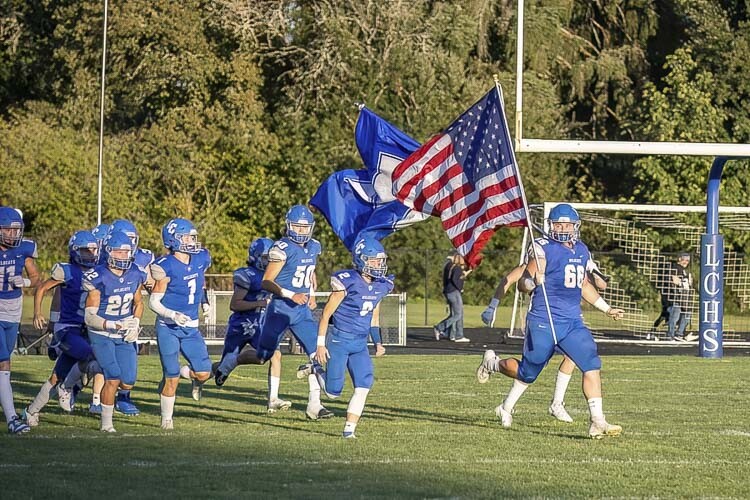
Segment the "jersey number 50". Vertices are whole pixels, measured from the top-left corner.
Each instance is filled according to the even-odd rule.
[[[309,288],[311,285],[311,277],[315,269],[315,266],[297,266],[292,281],[292,286],[299,288]]]

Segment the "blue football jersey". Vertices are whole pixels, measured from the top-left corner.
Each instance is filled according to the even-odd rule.
[[[100,317],[112,321],[122,320],[133,315],[133,300],[140,287],[146,280],[146,274],[135,266],[132,266],[121,275],[117,275],[105,265],[100,265],[84,273],[83,278],[83,286],[85,291],[100,290],[100,305],[97,313]]]
[[[211,265],[211,258],[208,249],[202,249],[196,254],[190,254],[190,261],[185,265],[172,254],[165,255],[156,259],[151,266],[152,277],[158,281],[169,277],[168,284],[161,303],[167,308],[186,315],[192,320],[187,326],[198,326],[199,310],[205,282],[205,274]],[[173,322],[166,318],[160,318],[169,323]]]
[[[368,283],[357,270],[349,269],[334,273],[331,278],[331,286],[333,291],[346,291],[346,296],[332,316],[332,321],[335,328],[342,331],[367,337],[372,321],[373,310],[387,294],[391,292],[394,286],[393,276],[373,281]]]
[[[535,240],[536,251],[546,262],[544,281],[552,318],[565,320],[579,318],[581,314],[582,287],[586,270],[590,268],[591,255],[586,245],[578,240],[571,249],[564,244],[545,238],[539,238]],[[544,321],[548,321],[548,316],[541,285],[537,286],[532,293],[529,314]],[[529,256],[534,257],[531,252]]]
[[[141,248],[137,248],[134,258],[134,264],[142,271],[146,272],[148,268],[154,260],[154,256],[152,252],[148,250]]]
[[[13,288],[9,280],[15,276],[22,276],[25,265],[26,258],[37,259],[37,246],[34,241],[27,239],[23,239],[18,247],[0,250],[0,300],[5,299],[13,299],[22,297],[22,290],[19,288]]]
[[[52,267],[51,276],[54,280],[62,282],[60,286],[60,302],[59,319],[58,323],[69,325],[84,325],[84,312],[87,293],[84,288],[84,275],[89,269],[76,264],[64,263],[57,263]]]
[[[320,243],[313,238],[303,246],[285,237],[275,243],[269,252],[269,261],[284,261],[284,265],[274,281],[281,287],[296,293],[309,294],[318,257],[322,250]]]
[[[262,289],[261,286],[264,271],[259,270],[253,266],[236,269],[233,275],[233,281],[234,285],[247,290],[243,300],[249,302],[264,300],[272,294]],[[238,327],[249,322],[254,325],[255,320],[259,318],[264,308],[257,308],[249,311],[234,312],[229,316],[228,325],[230,329]]]

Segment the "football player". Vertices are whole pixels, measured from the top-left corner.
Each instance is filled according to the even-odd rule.
[[[558,370],[553,398],[548,410],[550,415],[560,421],[572,424],[573,420],[565,407],[564,399],[575,365],[571,359],[563,353],[563,358]],[[501,279],[494,296],[487,308],[482,313],[481,318],[486,326],[493,327],[496,311],[500,298],[508,291],[510,287],[518,282],[526,268],[526,264],[521,264]],[[588,264],[586,278],[589,282],[594,283],[598,290],[606,290],[608,278],[600,272],[595,262],[591,259]],[[501,359],[497,367],[499,372],[511,378],[516,379],[519,360],[512,358]],[[491,373],[486,369],[484,359],[477,371],[477,378],[480,383],[488,383]],[[496,356],[494,351],[489,350],[485,352],[485,359],[493,360]]]
[[[39,285],[35,292],[33,325],[42,332],[47,326],[47,321],[42,312],[42,303],[44,295],[47,291],[60,288],[60,301],[58,313],[53,329],[53,343],[59,351],[53,371],[32,402],[24,411],[24,418],[31,427],[39,424],[39,413],[48,402],[52,391],[58,383],[62,383],[73,369],[79,372],[89,370],[93,372],[100,371],[95,367],[88,367],[89,363],[95,359],[84,326],[84,312],[86,296],[83,286],[83,276],[85,272],[95,266],[98,261],[99,246],[93,234],[88,231],[77,231],[68,242],[69,259],[68,263],[56,263],[52,268],[51,277]],[[59,387],[57,391],[60,398],[61,406],[67,411],[72,411],[71,387]]]
[[[244,346],[249,344],[253,336],[257,334],[263,313],[270,300],[271,294],[262,288],[261,283],[268,264],[269,253],[274,243],[270,238],[258,238],[252,241],[248,249],[248,266],[237,269],[233,274],[234,292],[229,306],[233,312],[229,318],[222,357],[215,370],[215,381],[218,386],[223,385],[232,370],[241,364],[253,364],[254,351],[248,350],[241,352]],[[272,413],[281,410],[286,410],[291,407],[291,402],[280,399],[278,395],[281,371],[281,351],[277,349],[271,356],[268,373],[268,412]]]
[[[131,221],[124,219],[115,219],[109,227],[109,233],[120,232],[125,234],[129,237],[134,248],[133,262],[140,270],[146,274],[146,280],[144,284],[145,290],[150,291],[153,286],[153,281],[150,270],[150,266],[154,259],[153,253],[151,251],[141,248],[139,234],[135,226]],[[139,415],[140,411],[132,401],[131,392],[128,388],[118,390],[115,406],[115,410],[129,416],[134,416]],[[138,347],[135,342],[134,347],[137,353]]]
[[[303,368],[303,372],[316,371],[321,385],[329,397],[334,398],[341,396],[347,369],[354,385],[354,393],[348,405],[345,426],[342,434],[344,438],[354,438],[357,424],[362,414],[367,397],[374,381],[373,365],[367,347],[368,336],[380,339],[379,324],[379,304],[393,288],[393,276],[387,276],[387,256],[381,244],[376,239],[366,238],[356,243],[353,253],[354,268],[336,272],[331,277],[332,292],[323,311],[318,330],[316,356],[318,363],[326,363],[326,370],[322,371],[311,364]],[[328,324],[332,318],[331,334],[327,337]]]
[[[189,220],[176,218],[167,222],[162,229],[162,240],[169,253],[157,259],[151,266],[151,272],[155,282],[150,299],[150,307],[157,315],[156,332],[163,373],[162,385],[160,389],[161,425],[164,430],[173,430],[173,416],[176,391],[180,375],[179,353],[183,353],[189,364],[188,373],[183,373],[193,381],[194,399],[200,399],[201,385],[210,377],[211,363],[205,342],[199,330],[199,309],[205,281],[205,274],[211,265],[211,258],[208,250],[201,248],[196,228]]]
[[[0,207],[0,402],[7,422],[9,434],[29,433],[30,427],[16,414],[10,377],[11,371],[11,355],[16,345],[22,313],[23,298],[21,289],[36,286],[39,280],[39,275],[35,262],[37,255],[37,247],[34,241],[23,238],[24,224],[21,212],[13,207]],[[27,277],[22,276],[25,269]]]
[[[579,240],[580,216],[569,204],[559,204],[552,209],[549,216],[550,235],[535,240],[529,253],[528,263],[518,283],[519,290],[532,293],[531,303],[526,320],[526,332],[523,354],[513,385],[502,404],[496,408],[496,414],[506,429],[512,425],[512,414],[514,406],[529,385],[534,382],[541,371],[558,348],[583,371],[583,392],[588,401],[591,421],[588,434],[592,438],[599,439],[605,436],[621,435],[622,427],[607,423],[603,412],[600,374],[601,364],[596,345],[590,332],[583,322],[580,305],[582,298],[615,320],[622,319],[623,311],[610,307],[586,279],[586,272],[591,255],[587,247]],[[482,364],[487,372],[499,371],[500,359],[486,353]]]
[[[260,326],[260,333],[254,336],[251,342],[256,351],[256,361],[262,364],[273,357],[277,351],[285,331],[289,328],[308,356],[313,357],[316,349],[317,324],[311,313],[316,307],[314,292],[317,287],[315,269],[321,250],[321,244],[312,237],[315,222],[312,214],[308,208],[302,205],[294,205],[286,214],[286,236],[275,242],[269,253],[269,263],[263,276],[262,287],[273,295]],[[314,420],[333,417],[333,413],[321,405],[320,396],[321,389],[314,374],[310,374],[308,378],[309,388],[308,404],[306,410],[307,417]]]
[[[87,293],[84,319],[87,326],[94,355],[104,374],[105,384],[101,394],[101,430],[105,432],[116,432],[112,422],[115,404],[115,395],[118,389],[130,390],[136,382],[137,362],[137,352],[135,347],[140,330],[140,321],[143,311],[142,294],[147,275],[133,264],[134,246],[131,240],[125,233],[112,232],[107,239],[105,248],[108,263],[99,265],[84,274],[84,289]]]

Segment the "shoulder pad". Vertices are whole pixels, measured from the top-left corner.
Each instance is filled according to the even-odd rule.
[[[66,282],[70,280],[72,276],[70,264],[66,263],[56,263],[53,267],[50,274],[52,279],[62,282]]]
[[[34,258],[34,259],[38,258],[37,248],[37,244],[32,240],[23,238],[21,244],[21,250],[24,256],[27,257]]]

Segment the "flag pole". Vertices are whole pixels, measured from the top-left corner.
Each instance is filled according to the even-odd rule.
[[[100,114],[99,146],[98,155],[98,180],[97,203],[97,225],[102,224],[102,191],[103,169],[103,152],[104,120],[105,85],[106,65],[107,41],[108,11],[108,0],[104,0],[103,33],[102,55],[101,74]]]
[[[516,175],[526,216],[527,227],[531,238],[531,246],[535,260],[539,263],[540,261],[534,239],[533,226],[522,180],[519,166],[515,156],[515,152],[512,144],[504,106],[504,99],[497,73],[493,77],[501,108],[502,117],[505,122],[505,131],[507,143],[511,152],[513,163],[516,167]],[[554,343],[558,344],[555,328],[553,322],[544,279],[540,285],[544,299],[553,339]]]

